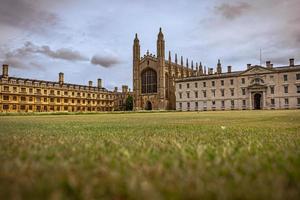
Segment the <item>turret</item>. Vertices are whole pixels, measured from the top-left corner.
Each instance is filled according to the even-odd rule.
[[[294,58],[291,58],[290,60],[289,58],[290,66],[294,66]]]
[[[165,45],[164,36],[162,32],[162,28],[160,28],[157,41],[157,57],[160,58],[165,59]]]
[[[64,73],[60,72],[59,75],[59,84],[62,85],[64,84]]]
[[[126,85],[122,85],[122,93],[127,93],[128,91],[128,86]]]
[[[2,72],[2,76],[6,78],[8,77],[8,69],[9,65],[7,64],[3,64],[2,69],[3,69]]]
[[[199,74],[202,75],[203,75],[203,67],[201,62],[200,61],[199,68]]]
[[[91,87],[93,86],[93,81],[89,81],[88,83],[90,88]]]
[[[139,73],[140,55],[140,45],[139,41],[138,36],[136,33],[135,35],[133,47],[133,82],[134,100],[134,106],[137,110],[140,106],[138,101],[137,99],[138,94],[139,96],[139,85],[138,78],[140,71]]]
[[[222,69],[220,59],[218,59],[217,69],[217,73],[220,74],[222,73]]]
[[[98,79],[97,82],[98,82],[97,86],[100,90],[102,87],[102,79]]]

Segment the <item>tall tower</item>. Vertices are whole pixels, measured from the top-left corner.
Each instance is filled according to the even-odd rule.
[[[139,83],[139,73],[140,55],[140,46],[138,36],[136,33],[133,46],[133,83],[134,101],[134,108],[136,109],[140,107],[140,102],[138,98],[139,96],[139,90],[140,92]]]
[[[222,73],[222,69],[220,59],[218,59],[217,69],[217,73],[220,74]]]
[[[165,70],[165,43],[164,36],[162,32],[162,29],[160,28],[157,41],[157,50],[158,68],[159,79],[158,83],[159,101],[159,109],[165,109],[167,105],[166,104],[165,99],[166,101],[166,91]]]

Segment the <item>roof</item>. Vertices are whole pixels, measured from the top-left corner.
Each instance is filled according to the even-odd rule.
[[[300,71],[300,65],[290,66],[285,66],[270,68],[265,67],[256,65],[257,66],[252,66],[248,69],[243,71],[236,71],[228,73],[228,72],[218,74],[204,75],[188,77],[180,78],[175,80],[175,82],[195,81],[198,80],[217,79],[222,78],[235,77],[241,75],[246,75],[246,73],[254,69],[260,68],[261,69],[265,70],[264,74],[267,73],[289,72],[292,71]],[[255,74],[254,72],[253,74]],[[248,73],[247,75],[249,75]]]

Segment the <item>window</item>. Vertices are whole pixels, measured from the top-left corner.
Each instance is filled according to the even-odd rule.
[[[50,95],[54,95],[54,90],[50,90]]]
[[[198,109],[198,102],[195,102],[195,108]]]
[[[190,84],[188,82],[187,84],[187,88],[190,88]]]
[[[26,92],[26,88],[21,88],[21,92],[24,93]]]
[[[198,88],[198,83],[196,82],[195,84],[195,88]]]
[[[203,87],[206,87],[206,82],[203,82]]]
[[[221,106],[224,107],[225,107],[225,101],[221,101]]]
[[[198,98],[198,93],[199,92],[195,91],[195,98]]]
[[[231,100],[231,107],[234,108],[235,104],[234,100]]]
[[[190,102],[187,102],[187,107],[189,111],[190,108]]]
[[[4,91],[9,91],[9,86],[4,86]]]
[[[242,80],[242,84],[245,84],[245,78],[240,79]]]
[[[215,81],[212,81],[212,87],[215,87]]]
[[[14,111],[15,109],[16,111],[17,107],[14,103],[13,108]]]
[[[246,91],[245,88],[242,88],[242,95],[246,95]]]
[[[246,104],[246,100],[243,100],[242,103],[242,104],[245,108]]]
[[[283,77],[284,81],[288,81],[288,75],[284,74],[286,75],[283,75]]]
[[[182,84],[179,84],[179,89],[182,89]]]
[[[224,80],[221,80],[221,86],[224,86]]]
[[[182,109],[182,103],[179,103],[179,108]]]
[[[17,96],[13,96],[13,101],[17,101]]]
[[[142,93],[156,93],[157,91],[157,73],[152,69],[147,69],[142,72]]]
[[[297,86],[297,93],[300,93],[300,86]]]
[[[68,99],[64,99],[64,103],[68,103]]]
[[[182,99],[182,93],[179,93],[179,98]]]
[[[284,86],[284,93],[288,93],[288,86]]]
[[[230,89],[231,92],[231,96],[234,96],[234,89]]]
[[[47,94],[47,90],[44,90],[44,94]]]
[[[21,110],[25,110],[26,109],[25,105],[21,105],[20,108]]]
[[[216,101],[212,101],[212,106],[215,106],[216,103],[214,102]]]
[[[44,98],[44,102],[47,102],[47,98]]]
[[[215,90],[210,91],[212,92],[212,96],[215,97]]]
[[[221,96],[224,97],[225,95],[225,93],[224,89],[221,89]]]
[[[29,93],[33,93],[33,89],[31,87],[29,90]]]
[[[50,98],[50,102],[53,103],[54,102],[54,98]]]
[[[296,74],[296,80],[300,80],[300,74]]]
[[[26,101],[26,97],[21,97],[21,101]]]
[[[57,95],[60,95],[60,91],[57,91]]]
[[[190,94],[191,93],[187,92],[187,98],[190,98]]]
[[[206,98],[206,91],[203,91],[203,97]]]
[[[234,80],[232,78],[230,81],[231,86],[232,85],[234,84]]]
[[[3,100],[9,100],[9,96],[3,96]]]
[[[300,105],[300,98],[297,98],[297,103],[299,107]]]
[[[274,106],[275,104],[275,99],[271,99],[271,106]]]
[[[285,98],[285,105],[288,105],[289,103],[289,99],[287,98]]]
[[[68,94],[67,90],[66,92],[65,90],[64,95],[67,96]]]
[[[29,102],[32,102],[33,101],[33,97],[29,97]]]
[[[273,94],[274,94],[274,86],[270,86],[270,93]]]
[[[13,87],[13,92],[17,92],[17,87]]]
[[[9,105],[5,104],[3,106],[3,110],[8,110],[9,109]]]

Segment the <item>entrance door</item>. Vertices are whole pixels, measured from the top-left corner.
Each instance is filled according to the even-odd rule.
[[[254,109],[259,110],[261,109],[261,97],[262,97],[260,93],[256,93],[254,96]]]
[[[149,101],[147,101],[146,106],[146,110],[152,110],[152,103]]]

